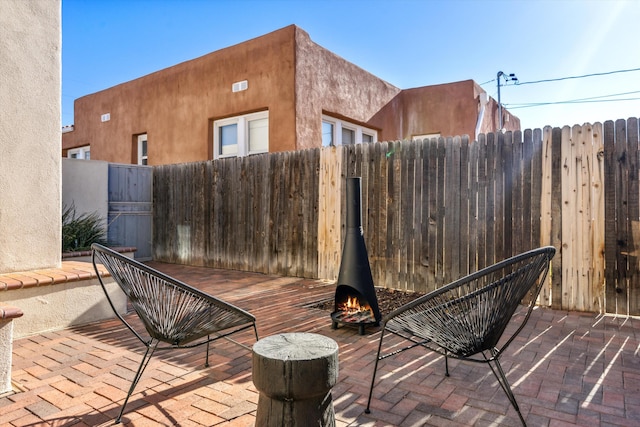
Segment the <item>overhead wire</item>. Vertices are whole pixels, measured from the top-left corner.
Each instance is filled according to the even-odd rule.
[[[567,101],[546,102],[525,104],[503,104],[505,108],[509,108],[511,110],[549,105],[572,104],[591,103],[608,102],[631,101],[635,101],[640,100],[640,96],[636,98],[608,99],[602,100],[580,101],[571,100]]]
[[[573,79],[577,79],[589,77],[601,76],[622,73],[640,71],[640,68],[635,68],[633,69],[629,69],[612,71],[599,73],[595,73],[577,76],[570,76],[558,78],[526,82],[519,82],[515,85],[522,85],[544,83],[558,81],[568,80]]]
[[[632,91],[614,94],[583,98],[572,100],[547,102],[512,104],[503,104],[511,109],[515,109],[532,107],[548,105],[567,104],[593,103],[604,102],[631,101],[640,100],[640,97],[628,98],[603,99],[617,96],[630,95],[640,93],[640,89],[639,91]]]
[[[633,91],[623,93],[606,95],[594,97],[572,100],[549,102],[530,103],[518,104],[509,104],[503,103],[504,106],[513,109],[525,108],[549,105],[589,103],[606,102],[631,101],[640,100],[640,98],[630,98],[602,99],[616,96],[627,95],[636,93],[640,93],[640,91]],[[525,82],[516,81],[512,86],[517,86],[531,84],[547,83],[552,82],[601,76],[623,73],[640,71],[640,68],[633,68],[631,69],[626,69],[597,73],[574,76],[569,76],[557,78]],[[493,79],[481,84],[481,86],[498,81],[497,79]],[[505,84],[504,86],[509,86]]]
[[[522,82],[518,81],[513,85],[522,85],[543,83],[573,79],[577,79],[589,77],[601,76],[622,73],[640,71],[640,68],[633,68],[631,69],[627,69],[610,71],[606,72],[586,74],[585,75],[571,76],[533,81],[527,82]],[[479,85],[481,86],[494,82],[498,79],[491,79]]]

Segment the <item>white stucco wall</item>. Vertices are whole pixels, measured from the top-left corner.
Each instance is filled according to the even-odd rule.
[[[78,216],[84,213],[96,213],[103,219],[105,228],[106,229],[108,214],[108,181],[109,163],[102,161],[74,159],[62,158],[62,201],[63,207],[75,206],[76,212]]]
[[[113,318],[114,314],[105,297],[104,292],[97,279],[93,279],[36,287],[13,290],[3,293],[2,298],[4,303],[11,306],[19,307],[25,315],[13,321],[13,338],[18,339],[28,336],[94,322],[100,320]],[[106,278],[105,282],[109,293],[116,309],[120,313],[126,313],[127,303],[125,295],[114,281],[110,278]]]
[[[0,273],[60,266],[61,256],[61,30],[61,0],[0,0],[0,249]]]
[[[0,319],[0,341],[3,345],[0,346],[0,394],[5,393],[12,390],[11,379],[12,355],[13,323],[11,320]]]

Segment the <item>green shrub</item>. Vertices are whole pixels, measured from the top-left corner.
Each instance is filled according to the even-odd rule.
[[[92,243],[106,244],[107,242],[105,229],[102,218],[96,212],[90,213],[83,213],[77,217],[75,206],[63,207],[62,218],[62,252],[69,252],[89,250]]]

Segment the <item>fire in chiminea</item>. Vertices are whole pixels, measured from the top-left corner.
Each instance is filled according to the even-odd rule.
[[[333,329],[337,328],[339,324],[358,326],[360,334],[364,335],[365,325],[378,325],[381,317],[377,302],[376,294],[363,235],[361,223],[361,200],[360,177],[347,178],[347,206],[346,233],[334,302],[335,300],[334,311],[331,315]]]
[[[347,299],[339,305],[338,310],[341,314],[339,321],[344,322],[376,322],[371,307],[365,303],[361,304],[358,297],[347,296]]]

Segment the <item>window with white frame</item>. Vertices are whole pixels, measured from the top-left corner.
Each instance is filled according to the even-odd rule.
[[[334,141],[334,123],[323,120],[322,123],[322,146],[332,146],[336,145]]]
[[[67,153],[67,157],[70,158],[79,159],[90,160],[90,146],[88,145],[86,146],[85,146],[73,149],[69,149]]]
[[[413,141],[420,140],[429,140],[433,138],[438,138],[442,135],[439,133],[432,133],[430,134],[414,135],[412,139]]]
[[[344,145],[365,143],[372,142],[377,142],[377,131],[345,121],[324,115],[322,117],[322,145],[327,146]]]
[[[147,134],[138,135],[137,142],[138,153],[137,160],[137,165],[148,165],[148,141]]]
[[[260,153],[266,153],[269,149],[269,115],[267,110],[261,112],[253,113],[214,121],[213,128],[214,159],[228,157],[243,156]]]

